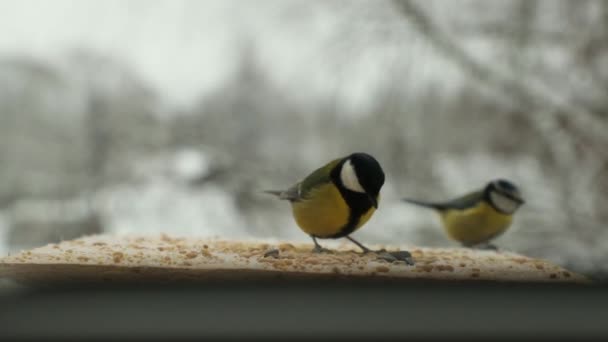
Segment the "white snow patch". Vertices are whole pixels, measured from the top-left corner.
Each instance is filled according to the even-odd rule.
[[[209,172],[210,162],[206,155],[197,150],[188,148],[178,151],[173,159],[174,166],[173,169],[176,176],[181,179],[188,180],[192,180],[207,174]]]
[[[237,237],[247,235],[246,225],[243,221],[231,195],[220,187],[210,185],[196,190],[178,186],[171,182],[156,181],[135,187],[121,187],[104,191],[97,200],[101,203],[102,213],[109,219],[105,222],[107,231],[111,233],[159,233],[163,232],[172,235],[207,236],[220,235],[224,237]]]

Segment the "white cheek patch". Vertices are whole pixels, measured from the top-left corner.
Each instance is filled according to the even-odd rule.
[[[518,208],[520,204],[516,201],[501,194],[492,190],[490,193],[490,199],[496,208],[505,213],[510,214],[514,213]]]
[[[343,184],[345,188],[352,191],[361,193],[365,193],[365,191],[359,182],[358,178],[352,164],[350,160],[347,160],[343,165],[341,170],[340,177]]]

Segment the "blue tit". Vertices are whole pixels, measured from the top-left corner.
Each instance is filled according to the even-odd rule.
[[[468,247],[484,245],[489,248],[496,248],[489,241],[504,233],[512,223],[513,215],[524,202],[519,189],[512,182],[502,179],[498,179],[490,182],[482,189],[445,202],[428,202],[405,198],[403,201],[436,210],[439,214],[447,235],[452,239],[459,242]]]
[[[385,175],[378,161],[370,155],[365,153],[354,153],[345,157],[339,158],[332,161],[314,171],[309,175],[286,190],[280,191],[265,191],[291,203],[292,213],[297,224],[305,233],[312,237],[315,246],[313,252],[327,252],[328,250],[320,246],[316,239],[329,239],[346,238],[362,249],[365,254],[371,250],[349,236],[364,225],[371,217],[377,209],[380,198],[380,192],[385,180]],[[406,250],[391,255],[397,259],[411,263],[411,255]],[[379,250],[385,257],[387,252]],[[392,257],[388,256],[383,258],[388,260]]]

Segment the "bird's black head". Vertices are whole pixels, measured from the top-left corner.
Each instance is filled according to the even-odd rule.
[[[374,207],[378,207],[377,198],[385,180],[385,175],[380,165],[376,159],[370,155],[365,153],[353,153],[344,159],[340,166],[339,175],[339,181],[345,189],[353,192],[366,194]]]
[[[497,179],[490,182],[486,187],[486,197],[492,206],[503,213],[511,214],[515,212],[524,202],[520,191],[516,185],[509,181],[504,179]]]

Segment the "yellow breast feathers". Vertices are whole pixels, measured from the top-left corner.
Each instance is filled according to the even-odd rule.
[[[332,183],[328,183],[311,190],[305,199],[292,203],[292,208],[294,217],[299,227],[308,234],[319,237],[330,237],[340,233],[343,228],[348,224],[350,216],[350,209],[336,186]],[[370,218],[374,211],[373,206],[369,211],[362,215],[357,224],[357,228],[363,225]]]
[[[504,232],[510,225],[512,221],[512,216],[503,214],[497,211],[486,202],[481,202],[474,207],[464,210],[448,210],[441,212],[441,218],[448,235],[453,239],[466,244],[476,244],[484,242]]]

